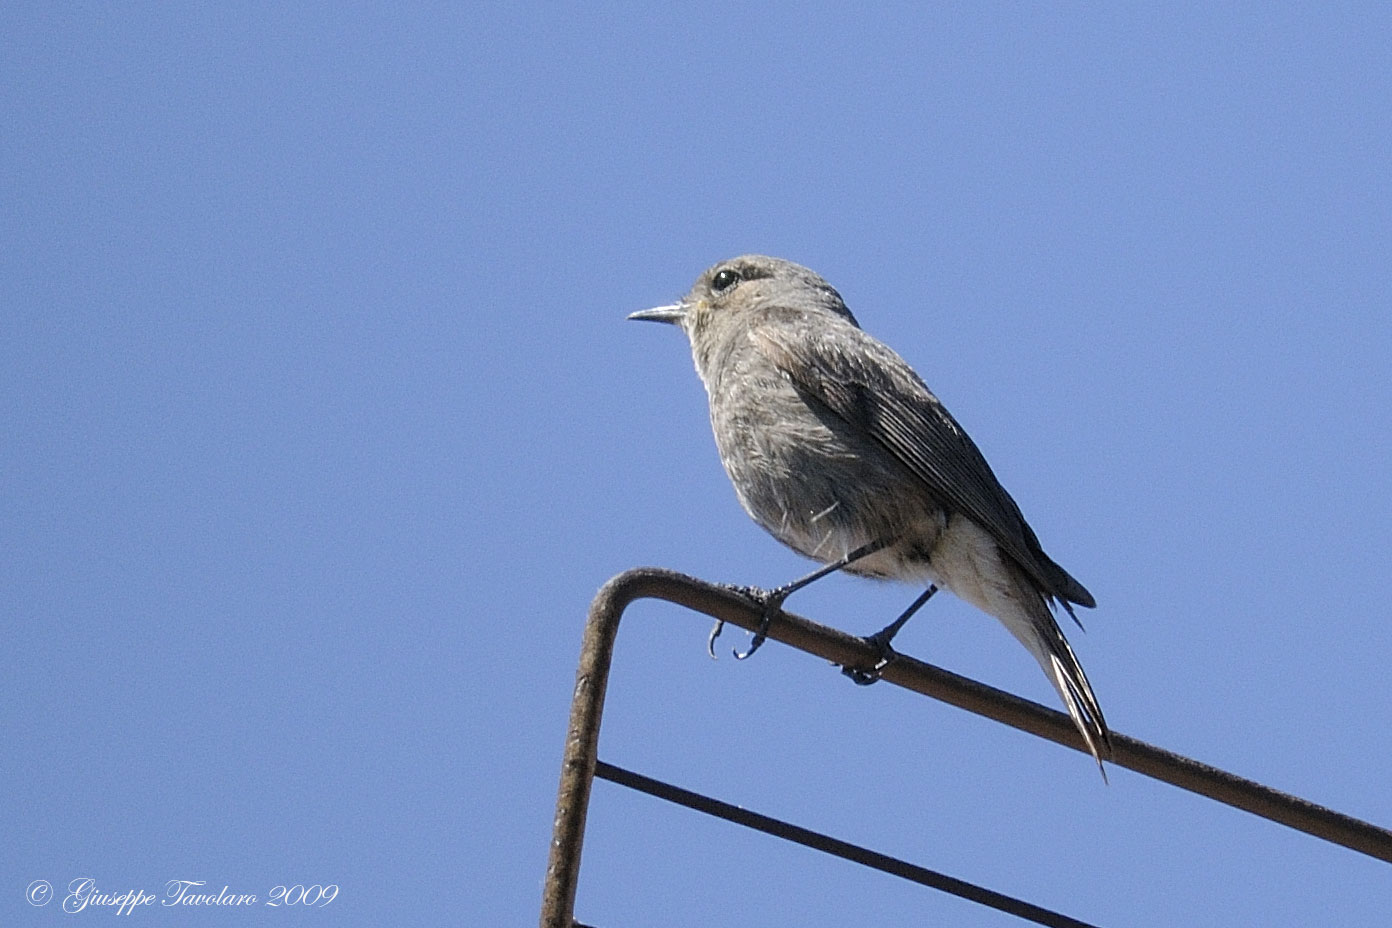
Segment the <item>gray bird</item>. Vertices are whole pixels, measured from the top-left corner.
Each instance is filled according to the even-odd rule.
[[[859,683],[873,682],[892,657],[891,640],[940,586],[999,619],[1041,664],[1098,764],[1110,753],[1109,731],[1087,678],[1050,609],[1057,601],[1077,620],[1071,605],[1096,606],[1092,594],[1043,552],[1036,535],[970,438],[903,358],[862,330],[836,290],[813,271],[782,259],[749,254],[712,266],[678,303],[634,313],[627,318],[680,325],[690,340],[696,369],[708,392],[712,427],[722,462],[745,511],[778,540],[825,567],[764,595],[764,620],[744,658],[758,648],[787,595],[834,571],[931,585],[902,615],[869,639],[883,656],[872,672],[846,670]]]

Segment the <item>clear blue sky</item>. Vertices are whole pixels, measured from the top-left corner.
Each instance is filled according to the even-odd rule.
[[[0,13],[4,206],[0,213],[0,598],[6,648],[0,923],[55,926],[70,916],[23,901],[31,880],[157,890],[177,878],[264,895],[277,883],[338,883],[342,894],[322,911],[139,911],[144,925],[527,925],[536,919],[582,618],[596,588],[625,567],[655,563],[714,580],[775,586],[808,567],[746,520],[717,462],[701,389],[680,333],[623,318],[681,294],[709,263],[749,250],[793,258],[828,277],[867,328],[906,356],[970,431],[1053,554],[1098,597],[1074,643],[1114,728],[1384,825],[1392,824],[1392,653],[1387,586],[1392,540],[1392,18],[1385,4],[1079,8],[890,6],[842,13],[730,4],[542,8],[495,4],[106,6],[16,3]],[[819,661],[773,644],[747,663],[705,657],[706,619],[650,602],[634,608],[620,638],[600,751],[604,758],[1105,925],[1356,925],[1387,919],[1392,868],[1120,770],[1103,786],[1089,758],[887,686],[857,689]],[[595,787],[577,915],[593,925],[1016,924],[999,914],[599,783]],[[992,619],[942,596],[900,638],[906,652],[1055,706],[1039,668]],[[879,628],[916,591],[839,577],[795,597],[790,609],[859,634]]]

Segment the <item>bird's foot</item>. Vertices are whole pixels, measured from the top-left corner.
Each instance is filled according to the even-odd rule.
[[[878,651],[878,660],[869,671],[846,666],[842,666],[842,673],[858,685],[867,686],[879,681],[885,668],[900,657],[891,646],[893,634],[886,634],[888,628],[861,640]]]
[[[753,635],[748,649],[742,653],[737,650],[731,650],[736,660],[744,660],[753,655],[762,645],[767,638],[768,631],[773,617],[781,611],[781,605],[787,594],[780,590],[768,592],[755,588],[746,588],[742,591],[763,604],[761,619]]]
[[[771,593],[758,587],[741,585],[723,584],[725,588],[752,601],[761,608],[768,602]],[[725,624],[725,620],[717,619],[708,636],[707,651],[712,660],[717,659],[715,648],[716,639],[722,634]],[[758,647],[757,645],[746,652],[746,656]]]

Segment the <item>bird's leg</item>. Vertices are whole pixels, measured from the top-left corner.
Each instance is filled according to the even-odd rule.
[[[859,685],[869,685],[879,680],[883,671],[897,656],[891,645],[893,639],[910,618],[925,605],[938,589],[936,585],[930,585],[902,614],[891,623],[876,633],[864,639],[866,643],[872,645],[879,653],[879,659],[870,671],[863,671],[844,666],[842,672]]]
[[[893,539],[883,539],[870,542],[857,548],[840,558],[803,577],[763,594],[763,610],[760,623],[755,632],[748,649],[743,653],[734,650],[735,659],[743,660],[752,655],[764,643],[773,616],[778,613],[787,597],[817,580],[841,569],[888,546]],[[713,657],[714,638],[721,632],[722,623],[718,623],[709,636],[708,645]]]

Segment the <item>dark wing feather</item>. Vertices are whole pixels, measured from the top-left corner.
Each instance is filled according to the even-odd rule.
[[[1091,606],[1095,603],[1086,590],[1045,555],[1014,500],[1001,485],[977,447],[912,369],[893,351],[851,324],[828,326],[826,321],[779,318],[776,323],[754,326],[752,336],[758,349],[799,389],[875,440],[922,480],[929,492],[950,510],[966,515],[990,533],[1004,551],[1032,577],[1042,591],[1063,601]]]

